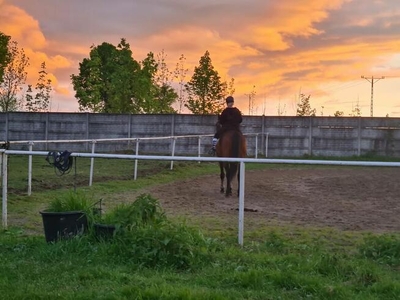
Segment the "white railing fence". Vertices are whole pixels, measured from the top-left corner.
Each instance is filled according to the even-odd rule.
[[[245,190],[245,163],[261,163],[284,164],[297,164],[320,165],[362,166],[377,167],[400,167],[400,162],[374,162],[352,161],[335,161],[313,160],[274,159],[238,158],[203,157],[163,156],[128,155],[126,154],[106,154],[84,153],[72,153],[71,156],[76,157],[105,158],[136,160],[165,160],[184,161],[217,162],[221,161],[240,162],[240,182],[238,228],[238,243],[243,246],[244,212]],[[24,151],[0,149],[0,153],[2,158],[2,215],[2,224],[4,230],[8,227],[7,201],[8,173],[7,167],[8,155],[35,155],[46,156],[49,152],[31,151]]]
[[[10,145],[15,144],[21,144],[28,145],[29,151],[33,151],[34,144],[71,143],[91,143],[91,153],[96,154],[96,144],[103,142],[116,142],[127,141],[128,143],[135,142],[135,155],[139,155],[139,148],[140,142],[143,142],[151,140],[172,140],[171,158],[175,156],[176,143],[178,139],[191,138],[198,139],[197,148],[197,157],[201,157],[202,141],[205,138],[209,138],[214,135],[187,135],[183,136],[150,137],[136,138],[121,138],[99,139],[68,140],[48,140],[26,141],[9,141]],[[32,156],[29,154],[28,163],[28,195],[32,195]],[[258,146],[258,141],[262,134],[258,133],[253,134],[245,134],[245,136],[254,137],[255,140],[254,145],[255,158],[258,158],[259,147]],[[89,186],[92,186],[93,182],[95,157],[93,155],[90,161]],[[138,162],[137,158],[134,162],[134,180],[137,180]],[[268,132],[265,136],[265,157],[267,157],[268,141]],[[171,160],[170,165],[170,169],[173,170],[174,160]],[[0,158],[0,169],[2,162]],[[207,144],[212,145],[207,140]]]

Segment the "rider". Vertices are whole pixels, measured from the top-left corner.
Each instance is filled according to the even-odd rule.
[[[218,119],[219,122],[222,126],[215,134],[212,141],[212,147],[211,151],[215,153],[216,147],[216,145],[221,135],[228,130],[234,129],[240,131],[240,124],[242,121],[242,115],[239,109],[235,107],[233,107],[234,105],[234,99],[231,95],[226,98],[226,102],[227,106],[222,112]]]

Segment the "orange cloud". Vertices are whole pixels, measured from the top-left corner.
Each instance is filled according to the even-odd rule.
[[[0,31],[10,36],[13,40],[18,42],[18,47],[23,49],[25,54],[29,59],[29,65],[26,69],[28,75],[27,84],[35,85],[37,80],[41,65],[44,61],[46,64],[46,69],[49,74],[48,77],[52,80],[52,84],[56,93],[66,94],[67,89],[59,86],[58,80],[56,75],[58,70],[71,67],[71,63],[67,58],[57,54],[53,56],[49,56],[46,52],[48,48],[49,44],[41,30],[39,22],[29,15],[23,10],[15,6],[9,5],[1,1],[0,4]]]
[[[43,49],[46,45],[46,41],[44,36],[39,27],[39,22],[32,17],[28,15],[25,11],[17,7],[10,5],[0,3],[0,25],[1,31],[6,34],[11,36],[13,40],[19,41],[20,45],[23,47],[29,47],[33,49]]]

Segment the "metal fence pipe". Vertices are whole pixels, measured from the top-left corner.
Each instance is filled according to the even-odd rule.
[[[138,179],[137,178],[137,171],[138,159],[135,159],[134,168],[134,180]],[[139,140],[138,138],[134,141],[136,141],[135,154],[138,155],[139,153]]]
[[[90,174],[89,182],[89,186],[92,186],[93,181],[94,165],[94,157],[91,157]],[[96,140],[92,140],[91,142],[92,144],[92,148],[91,150],[94,155],[95,151]]]
[[[28,158],[28,192],[27,192],[29,196],[31,195],[32,191],[32,155],[29,155]],[[31,141],[29,143],[29,151],[33,151],[33,147],[34,143],[35,142]]]

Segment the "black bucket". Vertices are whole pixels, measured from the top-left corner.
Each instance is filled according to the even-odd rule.
[[[61,239],[67,239],[82,233],[87,229],[88,225],[87,217],[85,213],[81,211],[59,212],[51,212],[41,211],[44,229],[45,237],[47,242],[55,242]]]
[[[116,228],[116,226],[114,225],[109,225],[96,223],[95,222],[94,227],[95,234],[98,239],[102,239],[106,240],[112,238],[114,235]]]

